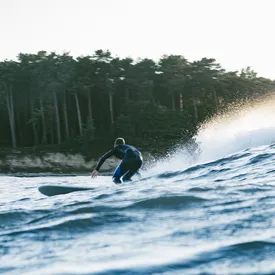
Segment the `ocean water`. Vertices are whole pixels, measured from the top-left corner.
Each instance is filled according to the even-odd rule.
[[[214,119],[204,124],[196,138],[198,146],[196,150],[181,144],[166,158],[158,160],[142,171],[143,179],[120,185],[113,184],[110,177],[103,175],[94,180],[88,176],[47,176],[43,175],[20,177],[4,175],[0,176],[0,274],[168,274],[275,274],[275,106],[274,101],[250,106]],[[91,186],[91,190],[50,197],[47,197],[38,192],[38,187],[45,184],[55,184],[77,186]]]

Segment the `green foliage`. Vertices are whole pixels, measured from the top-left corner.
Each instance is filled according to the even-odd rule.
[[[81,136],[80,137],[81,142],[85,143],[90,141],[94,139],[95,138],[96,128],[94,126],[93,120],[88,119],[88,121],[86,127],[85,129],[84,127],[83,135]]]
[[[131,122],[131,117],[123,114],[119,115],[121,116],[118,116],[115,122],[115,130],[117,134],[117,136],[130,137],[135,136],[135,124]]]
[[[117,133],[126,136],[132,136],[157,140],[158,139],[180,139],[187,136],[188,130],[192,130],[193,126],[190,118],[186,112],[179,111],[177,112],[173,111],[162,106],[156,106],[149,102],[139,101],[137,102],[131,102],[127,109],[126,107],[124,113],[119,116],[116,121],[117,128]]]
[[[19,53],[17,61],[0,61],[0,114],[3,120],[0,126],[0,144],[11,146],[27,146],[32,145],[41,146],[54,145],[60,143],[70,146],[82,146],[87,147],[99,140],[106,145],[116,136],[122,136],[148,147],[174,143],[177,140],[186,140],[192,137],[200,123],[236,102],[253,99],[266,95],[274,91],[275,85],[274,81],[260,77],[249,67],[243,69],[239,72],[227,72],[212,58],[203,58],[197,61],[190,62],[182,56],[178,55],[163,56],[158,62],[147,58],[136,60],[129,58],[122,59],[115,57],[108,51],[97,50],[92,55],[79,57],[75,59],[67,53],[60,55],[43,51],[33,54]]]

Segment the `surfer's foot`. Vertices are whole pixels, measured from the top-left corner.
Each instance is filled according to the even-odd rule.
[[[114,183],[117,184],[118,184],[122,183],[120,179],[118,178],[112,177],[114,178],[112,178]]]

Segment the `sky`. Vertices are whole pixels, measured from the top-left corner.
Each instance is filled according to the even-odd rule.
[[[7,59],[15,59],[19,53],[35,53],[41,50],[59,53],[66,51],[70,52],[72,56],[92,55],[96,49],[110,50],[113,56],[139,58],[152,58],[156,60],[165,54],[173,54],[182,55],[190,61],[198,60],[204,57],[214,58],[227,70],[238,70],[250,66],[261,76],[275,79],[275,31],[274,0],[0,0],[0,61]]]

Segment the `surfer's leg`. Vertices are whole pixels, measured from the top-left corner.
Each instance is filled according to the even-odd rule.
[[[122,179],[123,183],[125,181],[130,181],[132,176],[137,173],[140,168],[142,165],[142,161],[140,160],[136,160],[129,162],[130,169],[123,175]]]
[[[122,180],[123,182],[127,181],[131,181],[131,177],[137,172],[135,171],[130,170],[126,172],[127,173],[123,175]]]
[[[115,171],[112,178],[114,183],[118,184],[121,183],[120,177],[121,178],[126,172],[127,174],[128,169],[127,168],[127,162],[126,164],[124,160],[118,165],[118,166]]]
[[[116,169],[114,173],[112,178],[113,182],[117,184],[121,183],[121,180],[120,179],[122,175],[120,167],[120,164]]]

